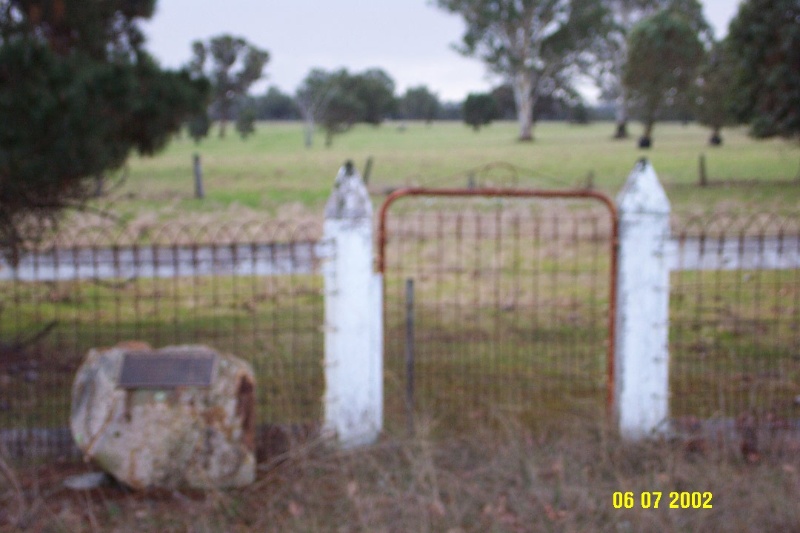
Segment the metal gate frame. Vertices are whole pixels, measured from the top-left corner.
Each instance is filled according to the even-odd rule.
[[[609,416],[613,413],[615,390],[615,341],[616,319],[616,287],[619,240],[619,221],[617,208],[613,200],[604,193],[591,190],[559,190],[480,188],[441,188],[412,187],[395,190],[386,197],[379,212],[377,271],[381,274],[383,281],[384,301],[385,303],[385,266],[387,235],[386,221],[390,206],[401,198],[417,196],[438,197],[478,197],[495,198],[499,197],[520,198],[569,199],[587,199],[599,201],[607,208],[611,219],[610,266],[609,303],[607,361],[606,392],[606,409]]]

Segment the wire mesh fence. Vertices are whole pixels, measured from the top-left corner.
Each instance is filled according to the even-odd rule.
[[[15,268],[5,265],[0,274],[0,432],[19,446],[38,446],[51,455],[71,444],[67,428],[72,377],[89,349],[131,340],[146,342],[155,347],[183,344],[202,344],[243,358],[253,364],[258,384],[257,416],[261,424],[318,422],[321,416],[323,323],[322,278],[318,275],[321,250],[319,225],[250,224],[215,227],[193,227],[172,223],[144,233],[104,228],[88,228],[61,234],[31,250]]]
[[[387,424],[401,427],[410,403],[414,412],[429,415],[451,430],[467,427],[477,419],[512,416],[539,423],[572,416],[603,416],[607,390],[607,360],[612,221],[607,210],[590,201],[578,199],[562,200],[526,198],[436,198],[424,197],[404,198],[387,213],[384,275],[386,317],[385,355]],[[406,360],[406,280],[414,280],[413,364]]]
[[[670,371],[671,413],[678,419],[718,418],[731,420],[753,418],[772,424],[795,425],[800,417],[800,222],[795,216],[757,215],[720,215],[687,218],[673,223],[673,236],[675,247],[670,304]]]
[[[399,201],[388,214],[385,256],[385,409],[388,429],[404,429],[409,411],[430,416],[451,430],[464,430],[477,419],[511,416],[536,424],[558,425],[570,418],[605,417],[609,370],[613,221],[607,210],[587,199],[484,198],[413,198]],[[323,300],[319,261],[333,250],[320,241],[320,225],[243,224],[211,228],[172,224],[147,230],[86,228],[65,232],[35,247],[14,267],[0,267],[0,438],[26,447],[34,443],[49,455],[73,448],[67,427],[72,379],[87,350],[129,340],[144,341],[155,347],[179,344],[205,344],[251,361],[258,380],[258,415],[260,424],[317,423],[322,417]],[[671,245],[670,342],[670,413],[678,421],[748,417],[787,427],[798,424],[800,409],[800,222],[795,216],[718,216],[674,219]],[[407,280],[413,280],[413,329],[408,328]]]

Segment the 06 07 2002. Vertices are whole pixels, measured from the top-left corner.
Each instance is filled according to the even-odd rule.
[[[658,509],[661,502],[663,493],[658,491],[650,492],[646,491],[638,494],[631,492],[614,492],[612,495],[612,504],[615,509],[630,509],[635,507],[639,507],[643,509]],[[711,492],[698,492],[674,491],[668,493],[668,497],[665,501],[670,509],[711,509],[713,496]]]

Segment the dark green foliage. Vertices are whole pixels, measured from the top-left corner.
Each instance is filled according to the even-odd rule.
[[[294,100],[290,95],[283,93],[278,87],[273,86],[268,89],[265,95],[253,99],[253,104],[255,108],[256,118],[260,120],[298,120],[301,116]]]
[[[516,115],[516,110],[515,106],[514,93],[512,86],[508,84],[503,84],[494,88],[491,93],[497,105],[498,109],[499,118],[504,119],[514,119]]]
[[[578,103],[570,108],[569,113],[570,118],[569,119],[571,123],[583,125],[589,124],[590,120],[591,120],[590,113],[586,106],[582,103]]]
[[[326,134],[326,139],[325,143],[328,147],[332,145],[333,136],[346,131],[352,127],[365,113],[365,107],[362,101],[355,95],[340,86],[333,89],[328,99],[326,108],[321,121]]]
[[[400,101],[400,108],[402,116],[407,119],[414,120],[423,120],[427,123],[432,122],[438,115],[440,108],[439,98],[424,85],[422,86],[407,89]]]
[[[220,122],[219,135],[224,138],[227,121],[231,119],[233,110],[237,101],[245,97],[250,87],[262,77],[264,67],[269,59],[269,53],[254,46],[242,38],[229,35],[221,35],[211,39],[206,43],[199,41],[193,43],[194,58],[191,64],[192,70],[199,75],[207,74],[212,84],[212,107]],[[206,58],[211,57],[212,63],[207,73],[206,71]]]
[[[622,82],[623,73],[627,57],[627,38],[630,31],[638,22],[668,5],[668,0],[607,0],[603,3],[607,9],[604,14],[604,25],[606,29],[587,51],[591,59],[584,72],[594,80],[601,92],[601,99],[607,102],[614,102],[615,138],[620,139],[627,138],[627,123],[629,119],[629,96]]]
[[[255,110],[251,107],[245,107],[240,109],[236,119],[235,128],[243,140],[255,132],[255,118],[256,120]]]
[[[741,4],[737,15],[731,23],[727,39],[734,61],[734,80],[737,90],[735,109],[740,120],[750,122],[752,134],[757,137],[781,136],[787,138],[800,138],[800,2],[796,0],[745,0]]]
[[[484,93],[472,93],[467,96],[463,106],[464,121],[477,132],[481,127],[489,124],[499,116],[497,105],[492,95]]]
[[[733,68],[730,50],[722,44],[717,44],[714,48],[706,57],[698,72],[697,86],[695,90],[694,104],[692,109],[695,117],[699,123],[709,127],[713,131],[709,143],[716,146],[722,143],[720,132],[723,127],[735,123],[735,117],[732,110],[735,96],[733,81]]]
[[[349,89],[353,97],[360,102],[363,108],[360,114],[359,121],[378,126],[388,116],[397,110],[397,102],[394,96],[395,84],[391,77],[381,69],[372,68],[343,81]]]
[[[683,10],[666,9],[644,20],[633,28],[629,36],[628,44],[629,52],[623,82],[635,101],[645,127],[644,133],[640,141],[640,147],[649,147],[652,142],[652,131],[660,111],[666,106],[675,106],[684,105],[690,86],[694,82],[697,69],[703,60],[704,50],[698,29],[700,24],[686,16]]]
[[[55,1],[49,2],[0,2],[0,184],[0,247],[14,262],[26,240],[35,238],[57,221],[64,208],[82,206],[95,194],[97,177],[121,167],[132,150],[149,156],[162,148],[188,117],[204,108],[208,87],[204,80],[192,78],[188,72],[162,71],[141,47],[143,40],[133,17],[152,14],[153,2],[104,2],[92,10],[72,2]]]
[[[208,136],[211,125],[211,121],[206,110],[203,110],[191,118],[187,123],[187,129],[190,136],[195,142],[197,145],[204,138]]]

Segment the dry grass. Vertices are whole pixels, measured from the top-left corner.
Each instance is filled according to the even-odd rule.
[[[762,455],[758,462],[747,462],[735,451],[722,448],[691,448],[682,443],[664,441],[627,445],[601,427],[588,421],[548,434],[534,434],[505,419],[476,429],[467,438],[433,439],[434,423],[424,424],[416,438],[385,437],[374,447],[347,452],[334,450],[322,442],[311,444],[261,465],[258,481],[246,489],[223,491],[153,491],[136,493],[112,486],[85,492],[72,492],[61,487],[62,479],[76,468],[43,467],[0,476],[0,530],[63,531],[370,531],[526,532],[531,531],[796,531],[800,521],[800,460],[797,455]],[[669,492],[711,492],[712,509],[669,509]],[[618,491],[634,493],[636,504],[633,509],[614,509],[612,495]],[[639,502],[641,492],[663,492],[659,509],[642,509]]]

